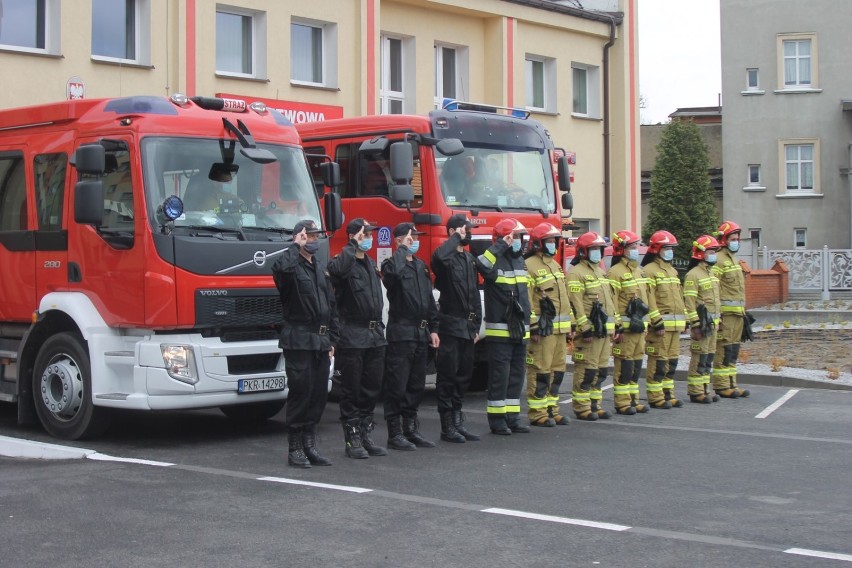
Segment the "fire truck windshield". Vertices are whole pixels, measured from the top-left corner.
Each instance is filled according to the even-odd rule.
[[[442,193],[446,204],[455,207],[496,209],[500,210],[531,209],[548,213],[557,212],[551,165],[545,150],[498,147],[476,147],[465,141],[464,153],[450,157],[444,157],[436,152],[436,159]]]
[[[142,143],[142,157],[147,201],[150,209],[149,216],[154,224],[162,221],[156,210],[168,196],[176,195],[183,200],[184,213],[174,221],[174,227],[212,227],[241,230],[248,238],[252,238],[252,228],[262,231],[291,230],[299,220],[310,219],[323,226],[314,186],[302,148],[281,145],[257,144],[275,155],[278,161],[265,164],[253,162],[234,149],[231,140],[183,138],[148,137]]]

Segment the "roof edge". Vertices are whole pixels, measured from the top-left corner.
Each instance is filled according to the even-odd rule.
[[[549,0],[503,0],[506,2],[523,5],[591,20],[609,24],[613,22],[617,25],[622,25],[624,18],[624,12],[613,12],[593,11],[557,4]]]

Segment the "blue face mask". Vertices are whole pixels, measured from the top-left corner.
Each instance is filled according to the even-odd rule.
[[[554,256],[556,252],[556,244],[554,243],[545,243],[545,252],[550,256]]]
[[[594,249],[589,252],[589,261],[594,264],[598,264],[601,260],[602,258],[602,254],[600,250],[598,249]]]
[[[359,244],[359,246],[360,250],[365,252],[371,250],[373,243],[373,239],[371,238],[364,238]]]
[[[711,264],[713,264],[717,262],[717,255],[714,253],[707,253],[703,256],[705,256],[705,261]]]
[[[415,241],[408,247],[410,254],[414,255],[419,249],[419,241]]]
[[[740,245],[740,241],[730,241],[727,246],[730,251],[736,253],[739,249]]]
[[[631,261],[637,261],[639,258],[639,253],[638,249],[631,249],[627,251],[627,259]]]
[[[673,259],[674,253],[672,249],[663,249],[661,252],[661,257],[664,261],[669,262]]]
[[[513,241],[512,246],[512,251],[518,253],[521,249],[522,245],[522,241],[519,239]]]

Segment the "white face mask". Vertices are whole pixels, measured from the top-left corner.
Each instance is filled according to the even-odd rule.
[[[705,259],[707,263],[713,264],[717,262],[717,257],[716,253],[706,253],[705,255]]]
[[[739,249],[740,244],[739,241],[732,241],[728,243],[728,249],[732,252],[737,252]]]
[[[663,249],[661,252],[661,257],[664,261],[669,262],[673,259],[674,253],[672,249]]]
[[[600,249],[594,249],[590,251],[589,252],[589,261],[594,264],[600,263],[602,256]]]
[[[556,251],[556,244],[554,243],[545,243],[545,250],[547,254],[551,256],[555,255]]]
[[[637,261],[639,258],[639,253],[638,249],[631,249],[627,251],[627,255],[626,256],[628,260],[633,261]]]

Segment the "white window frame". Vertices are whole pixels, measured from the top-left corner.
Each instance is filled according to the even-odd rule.
[[[443,68],[444,50],[449,49],[454,50],[455,58],[455,76],[453,77],[455,90],[454,100],[467,100],[469,92],[468,84],[469,70],[469,48],[466,46],[444,43],[435,43],[434,50],[435,78],[434,103],[436,108],[442,108],[444,99]]]
[[[820,175],[820,140],[815,138],[807,139],[787,139],[779,141],[779,160],[780,170],[779,174],[780,186],[780,193],[787,197],[798,197],[821,196]],[[801,188],[803,166],[811,163],[812,173],[812,188]],[[788,164],[796,164],[798,188],[788,189]],[[812,147],[812,159],[802,158],[802,147]],[[787,149],[791,147],[796,147],[796,157],[792,160],[787,159]]]
[[[759,249],[761,245],[762,235],[762,228],[749,228],[748,231],[749,238],[752,243],[752,250]]]
[[[572,62],[571,66],[572,70],[572,76],[571,80],[572,90],[572,116],[580,118],[584,118],[601,119],[600,88],[600,67],[576,62]],[[575,92],[578,88],[574,76],[574,69],[585,71],[586,108],[585,113],[576,109]]]
[[[747,68],[746,73],[746,89],[752,91],[760,89],[759,70],[758,68]]]
[[[525,59],[525,78],[526,98],[525,103],[526,109],[539,112],[556,113],[556,60],[553,58],[530,54],[526,54]],[[534,84],[536,64],[540,64],[542,85],[543,89],[542,96],[543,100],[540,106],[535,104],[534,95]]]
[[[151,0],[134,0],[134,44],[135,58],[118,58],[91,53],[91,57],[92,61],[111,62],[126,64],[143,65],[147,66],[151,64],[150,48],[151,44],[150,36],[151,32]],[[93,37],[95,33],[94,27],[92,33]]]
[[[294,78],[292,66],[293,49],[292,36],[290,41],[291,55],[290,84],[300,86],[332,88],[337,88],[338,74],[337,48],[338,40],[338,28],[337,23],[293,16],[290,25],[291,34],[293,25],[307,26],[320,29],[322,37],[322,54],[320,62],[321,68],[321,80],[317,82]]]
[[[0,48],[4,51],[50,55],[61,55],[61,0],[44,0],[44,47],[28,47],[19,45],[0,43]]]
[[[785,33],[777,35],[777,92],[808,92],[819,91],[818,70],[818,50],[817,33]],[[789,42],[799,43],[804,42],[810,42],[810,54],[806,56],[799,56],[798,51],[794,57],[786,56],[785,44]],[[787,59],[794,59],[796,63],[796,82],[788,85],[786,71],[786,63]],[[810,79],[806,83],[799,79],[800,63],[806,59],[810,62]]]
[[[251,63],[251,72],[247,73],[218,69],[218,61],[217,63],[216,76],[235,78],[267,79],[267,16],[266,12],[247,9],[230,5],[216,4],[216,13],[223,13],[251,18],[251,48],[252,52]],[[218,38],[218,28],[216,32]]]
[[[407,71],[415,69],[416,62],[414,61],[415,49],[415,38],[388,34],[381,37],[381,73],[380,110],[381,114],[390,114],[391,103],[395,101],[401,101],[402,113],[410,114],[415,112],[413,95],[415,91],[414,74]],[[392,90],[390,84],[391,51],[390,46],[392,41],[400,41],[401,91]]]
[[[743,188],[745,191],[762,191],[766,189],[763,183],[763,174],[761,164],[755,164],[747,164],[746,173],[746,183]],[[753,179],[755,172],[756,173],[757,181]]]
[[[807,249],[807,228],[803,228],[794,228],[793,233],[793,247],[800,250],[803,249]],[[799,240],[799,232],[802,236],[801,242],[804,244],[800,245],[798,244]]]

